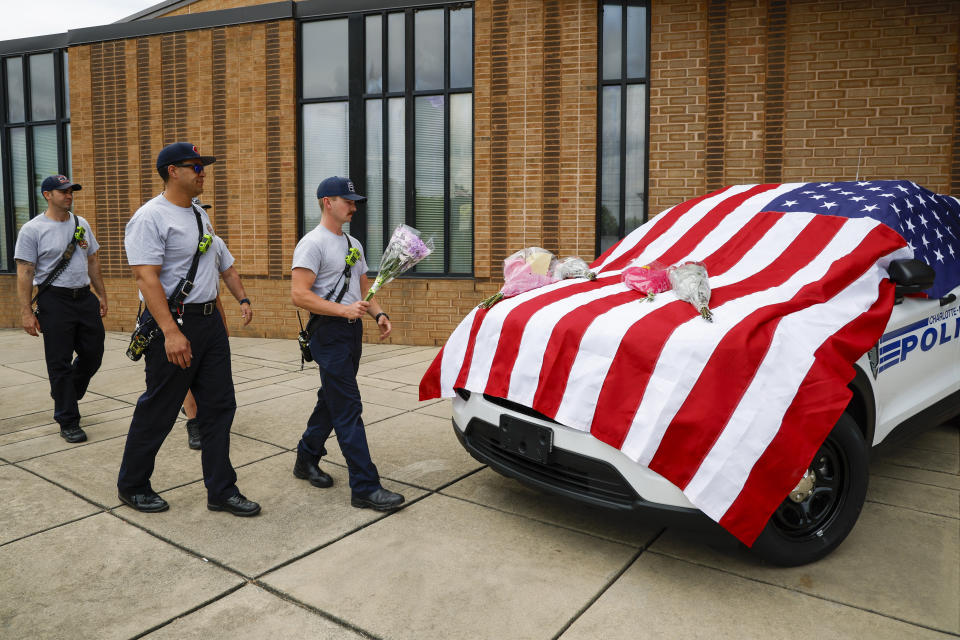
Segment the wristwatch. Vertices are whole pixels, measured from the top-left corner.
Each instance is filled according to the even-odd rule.
[[[241,305],[245,303],[251,306],[253,306],[252,305],[249,299],[245,297],[240,300],[239,303]]]
[[[378,313],[374,316],[375,322],[379,322],[379,318],[382,316],[386,317],[389,321],[390,319],[389,315],[384,312],[379,312],[381,313]]]

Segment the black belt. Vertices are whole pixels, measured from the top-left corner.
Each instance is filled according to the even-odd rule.
[[[53,286],[49,286],[48,290],[62,296],[78,299],[84,297],[90,293],[90,287],[89,285],[78,288],[73,288]]]
[[[350,319],[338,316],[319,315],[319,314],[315,317],[317,318],[316,323],[322,324],[327,323],[333,322],[338,323],[353,324],[360,320],[359,318],[355,319]]]
[[[184,304],[181,306],[183,315],[196,315],[211,316],[216,310],[216,300],[203,303],[194,303]],[[179,311],[176,308],[174,312]]]

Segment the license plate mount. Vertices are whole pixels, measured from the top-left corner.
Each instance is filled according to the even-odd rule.
[[[510,452],[541,464],[546,464],[553,445],[553,430],[507,415],[501,415],[499,427],[499,438],[502,447]]]

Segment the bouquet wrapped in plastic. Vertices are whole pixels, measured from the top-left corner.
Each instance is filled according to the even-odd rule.
[[[699,262],[687,262],[669,269],[668,274],[670,282],[679,299],[686,301],[693,305],[705,320],[712,323],[712,314],[708,306],[711,294],[706,268],[704,264]]]
[[[646,265],[631,265],[622,270],[621,279],[626,286],[639,292],[645,296],[647,301],[653,301],[656,294],[670,290],[672,286],[666,269],[657,262]]]
[[[590,270],[586,262],[578,257],[567,257],[559,260],[556,265],[554,272],[558,279],[579,278],[585,278],[591,280],[596,280],[596,273]]]
[[[414,228],[400,223],[394,231],[389,242],[382,255],[379,272],[375,281],[364,298],[368,302],[381,287],[411,268],[430,254],[434,248],[433,237],[429,238],[425,241],[421,239],[419,231]]]
[[[550,252],[539,247],[527,247],[516,252],[504,260],[504,286],[499,292],[481,302],[479,306],[486,309],[491,307],[505,297],[511,297],[532,289],[556,282],[559,278],[553,273],[557,263],[556,257]]]

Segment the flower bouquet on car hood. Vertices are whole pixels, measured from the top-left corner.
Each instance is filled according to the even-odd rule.
[[[540,247],[527,247],[516,252],[504,260],[504,285],[499,292],[482,301],[478,306],[487,310],[504,298],[510,297],[569,278],[585,278],[593,281],[597,275],[589,269],[585,261],[577,257],[569,257],[558,260],[553,253]]]
[[[373,284],[363,300],[369,301],[381,287],[414,266],[434,251],[434,242],[432,236],[424,241],[417,229],[401,223],[395,229],[387,246],[382,255],[379,272]]]

